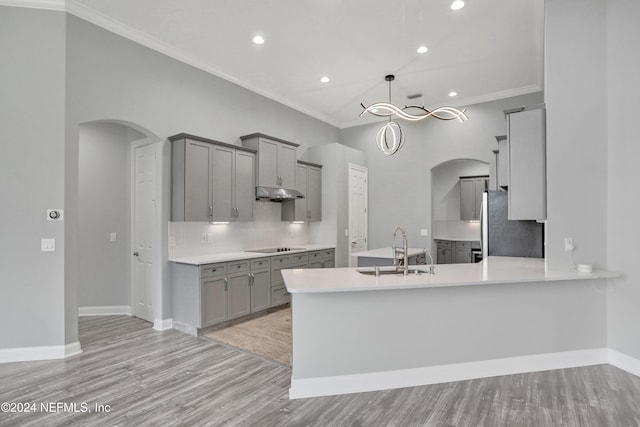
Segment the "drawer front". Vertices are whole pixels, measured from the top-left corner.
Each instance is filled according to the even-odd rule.
[[[308,257],[309,261],[316,260],[318,260],[322,258],[322,251],[313,251],[315,252],[310,252],[308,253]]]
[[[286,255],[284,256],[275,256],[271,257],[271,264],[272,268],[280,268],[287,267],[290,263],[290,255]]]
[[[269,258],[258,258],[260,259],[255,259],[251,260],[251,268],[252,270],[257,269],[266,268],[270,267],[271,263]]]
[[[227,263],[227,270],[228,274],[231,274],[239,272],[249,271],[250,267],[250,262],[247,260],[244,261],[234,262]]]
[[[450,248],[452,242],[448,240],[436,240],[436,244],[438,248],[438,249],[445,248]]]
[[[219,263],[215,264],[209,264],[201,266],[201,276],[202,278],[222,275],[226,275],[226,267],[227,267],[225,263]]]
[[[471,249],[471,242],[469,241],[457,241],[456,243],[455,241],[456,249]]]
[[[335,253],[336,252],[332,249],[328,250],[325,250],[321,251],[321,257],[326,260],[326,259],[330,259],[334,258]]]
[[[287,291],[285,287],[279,287],[277,288],[272,288],[271,303],[272,301],[271,307],[276,306],[284,304],[290,302],[290,295]]]
[[[294,254],[296,255],[291,255],[291,265],[298,265],[305,264],[308,262],[309,258],[307,254]]]

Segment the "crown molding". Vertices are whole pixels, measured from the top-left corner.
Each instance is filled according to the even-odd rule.
[[[315,112],[287,100],[273,93],[263,90],[218,69],[181,50],[158,39],[89,8],[76,0],[66,0],[66,8],[67,12],[77,17],[139,44],[227,81],[307,115],[338,128],[338,122],[323,114]]]
[[[32,8],[48,10],[62,11],[66,11],[66,7],[65,0],[0,0],[0,6],[7,6],[28,8]]]

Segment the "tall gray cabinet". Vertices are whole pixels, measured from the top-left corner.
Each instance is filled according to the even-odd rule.
[[[254,220],[255,164],[255,150],[183,133],[169,138],[172,143],[172,221],[250,221]]]

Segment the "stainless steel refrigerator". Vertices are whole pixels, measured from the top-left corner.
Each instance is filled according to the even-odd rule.
[[[498,256],[527,257],[544,258],[544,224],[535,221],[521,220],[508,220],[508,192],[496,191],[483,192],[481,226],[482,248],[483,258],[493,255]]]

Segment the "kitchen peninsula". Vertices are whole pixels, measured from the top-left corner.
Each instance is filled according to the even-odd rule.
[[[490,257],[477,264],[436,265],[435,274],[385,275],[378,277],[361,273],[355,268],[316,270],[305,269],[283,270],[283,276],[287,289],[292,296],[292,374],[290,398],[298,398],[404,387],[515,373],[606,363],[606,307],[602,295],[606,290],[606,279],[618,276],[605,272],[580,273],[574,270],[547,272],[543,259],[500,257]],[[429,266],[414,266],[425,271]]]

